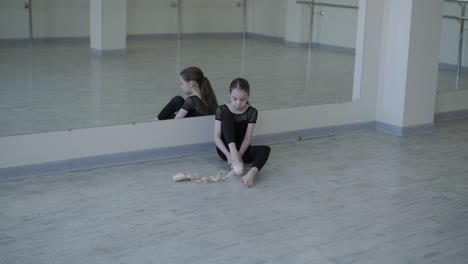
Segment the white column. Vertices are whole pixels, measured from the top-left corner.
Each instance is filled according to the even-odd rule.
[[[126,54],[126,30],[127,8],[127,0],[90,0],[90,37],[91,53],[98,55],[113,54]]]
[[[377,130],[400,136],[432,130],[434,114],[437,83],[438,65],[443,7],[443,1],[437,0],[393,0],[384,2],[384,12],[382,30],[382,36],[381,59],[376,114]]]
[[[310,19],[311,9],[310,5],[304,4],[300,4],[296,3],[296,0],[287,0],[286,28],[285,37],[285,42],[293,45],[308,44],[309,40]]]

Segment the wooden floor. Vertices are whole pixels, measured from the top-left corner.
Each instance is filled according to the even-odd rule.
[[[401,138],[374,132],[358,133],[277,145],[273,145],[270,159],[252,189],[245,188],[236,177],[219,184],[173,183],[170,176],[182,170],[193,170],[202,175],[212,175],[226,166],[215,153],[206,155],[72,173],[0,182],[0,263],[196,263],[390,263],[425,263],[464,264],[468,262],[468,120],[437,123],[434,133]]]

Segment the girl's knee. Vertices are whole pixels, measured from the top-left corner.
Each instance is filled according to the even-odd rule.
[[[271,150],[272,149],[268,146],[262,146],[262,151],[266,153],[268,156],[270,154]]]
[[[171,99],[172,102],[177,103],[182,103],[182,105],[185,101],[185,100],[182,96],[178,95],[174,97]]]

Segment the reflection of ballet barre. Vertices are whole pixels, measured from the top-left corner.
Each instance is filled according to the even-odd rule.
[[[462,63],[463,46],[464,27],[464,23],[468,18],[467,16],[466,18],[466,4],[468,4],[468,0],[444,0],[447,2],[451,2],[458,3],[461,7],[461,14],[460,16],[448,15],[443,15],[444,18],[455,19],[460,23],[459,34],[459,41],[458,52],[457,67],[456,74],[457,72],[456,86],[456,90],[459,90],[459,79],[461,71]]]
[[[182,0],[172,0],[171,3],[171,7],[173,8],[177,8],[178,16],[178,37],[180,40],[182,33],[182,21],[181,8]],[[243,32],[242,34],[244,39],[245,37],[247,28],[246,21],[246,5],[247,7],[246,1],[248,0],[236,0],[235,2],[235,6],[239,8],[239,7],[243,7]]]
[[[461,3],[465,3],[468,4],[468,0],[444,0],[447,2]]]
[[[309,32],[309,50],[311,49],[313,40],[313,30],[314,24],[313,26],[314,16],[314,7],[317,6],[337,7],[338,8],[358,9],[360,7],[356,6],[339,4],[317,2],[305,1],[296,1],[296,3],[301,4],[306,4],[311,5],[310,25]],[[322,16],[326,13],[322,10],[318,13]]]
[[[29,36],[30,46],[32,46],[33,40],[33,30],[32,13],[32,0],[26,0],[28,1],[24,2],[24,8],[27,9],[28,9],[29,17]]]
[[[296,3],[301,4],[306,4],[322,6],[336,7],[343,8],[358,9],[358,6],[346,5],[342,4],[324,3],[305,1],[296,1]]]
[[[444,18],[454,19],[461,20],[468,20],[468,17],[463,16],[447,15],[443,15]]]

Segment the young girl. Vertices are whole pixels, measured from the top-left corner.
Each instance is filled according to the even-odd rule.
[[[254,180],[257,173],[265,164],[269,156],[270,151],[270,147],[266,146],[251,146],[251,140],[258,113],[256,109],[248,104],[248,99],[250,90],[250,86],[246,79],[236,78],[230,83],[230,103],[218,107],[216,111],[214,131],[214,140],[217,147],[217,151],[220,157],[227,161],[237,175],[242,174],[244,161],[248,163],[252,162],[252,166],[246,175],[242,178],[242,182],[248,187],[253,186]]]
[[[193,66],[185,69],[181,72],[179,77],[182,91],[189,96],[185,99],[179,95],[175,97],[162,109],[157,118],[160,120],[184,118],[185,117],[190,117],[208,115],[213,115],[218,107],[216,96],[208,79],[198,67],[193,67]]]

